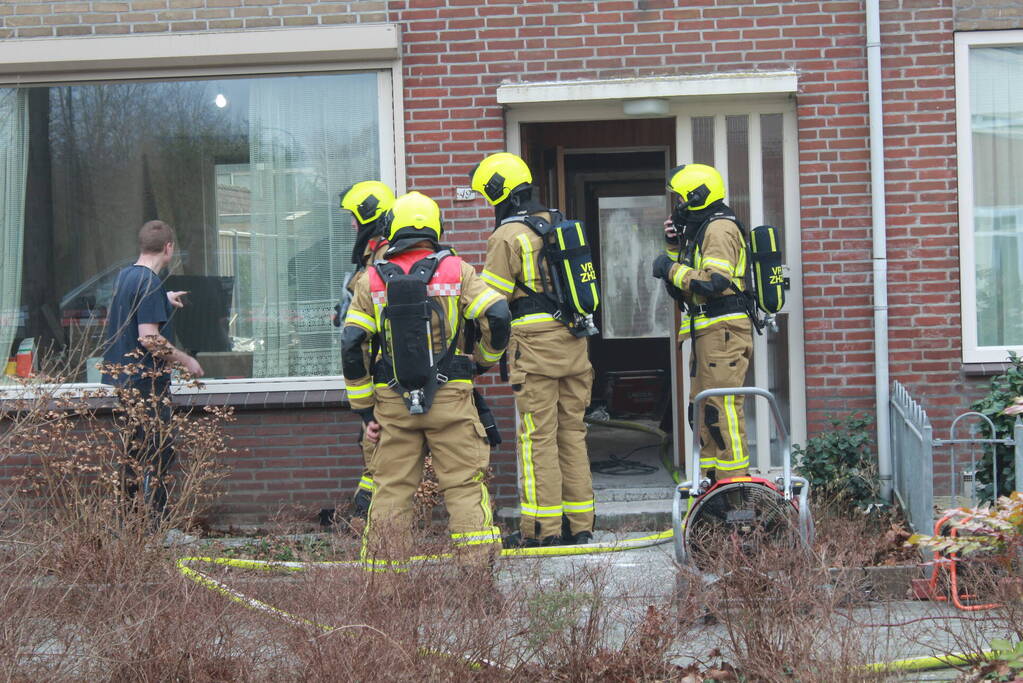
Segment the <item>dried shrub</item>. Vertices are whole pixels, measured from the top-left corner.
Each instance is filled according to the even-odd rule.
[[[219,646],[223,632],[236,626],[219,618],[226,608],[221,597],[182,582],[173,565],[173,551],[163,547],[167,530],[188,528],[189,521],[211,503],[225,470],[217,461],[229,451],[222,425],[231,419],[231,410],[216,408],[178,412],[168,424],[152,418],[156,400],[122,390],[115,401],[106,391],[81,391],[63,384],[59,376],[42,373],[21,382],[0,405],[0,462],[27,461],[23,475],[0,496],[0,677],[23,680],[100,678],[133,679],[182,678],[208,680],[243,677],[250,665]],[[131,456],[138,437],[162,442],[174,437],[177,464],[164,480],[172,499],[164,515],[154,514],[151,507],[125,497],[126,484],[140,484],[145,471]],[[135,464],[135,478],[122,476],[123,466]]]
[[[701,605],[701,613],[717,626],[717,646],[713,654],[729,665],[716,667],[723,680],[773,681],[866,681],[874,677],[862,666],[876,657],[870,645],[849,622],[854,607],[863,603],[863,587],[856,573],[828,572],[829,566],[847,567],[848,554],[843,555],[842,548],[855,548],[857,537],[834,538],[830,557],[825,558],[796,544],[794,529],[786,545],[777,534],[762,538],[755,528],[747,532],[742,540],[706,548],[699,564],[707,570],[699,575],[683,567],[683,588]]]

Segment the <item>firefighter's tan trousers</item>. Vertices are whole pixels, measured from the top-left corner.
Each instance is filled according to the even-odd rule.
[[[372,457],[378,444],[368,439],[365,434],[365,429],[360,443],[363,459],[364,468],[360,480],[358,484],[358,488],[367,492],[372,495],[376,488],[371,471],[371,465]]]
[[[372,473],[372,458],[378,446],[378,442],[370,441],[364,433],[360,441],[360,445],[363,456],[364,467],[357,488],[367,492],[372,495],[376,489]],[[423,453],[424,457],[429,453],[429,449],[424,445],[424,449]]]
[[[381,437],[371,461],[375,489],[363,538],[362,558],[364,568],[371,571],[403,571],[408,554],[414,495],[422,479],[426,446],[432,454],[433,465],[449,516],[449,528],[458,560],[465,564],[486,564],[500,549],[500,532],[493,524],[490,497],[484,479],[490,456],[489,446],[472,400],[472,385],[467,382],[450,382],[439,389],[428,413],[412,416],[399,396],[384,386],[376,389],[375,417],[382,427]]]
[[[593,371],[588,359],[587,340],[573,337],[560,323],[558,328],[535,332],[513,328],[512,339],[508,349],[510,377],[519,415],[517,447],[520,491],[520,530],[524,538],[544,538],[561,535],[562,515],[567,517],[573,534],[592,530],[595,510],[589,459],[586,446],[585,410],[591,399]]]
[[[690,395],[690,401],[700,392],[706,389],[744,386],[748,367],[752,354],[752,336],[748,321],[723,321],[697,332],[694,348],[694,373]],[[703,405],[700,428],[701,448],[701,469],[705,471],[715,469],[717,480],[746,475],[750,461],[745,431],[744,397],[732,395],[708,399]]]

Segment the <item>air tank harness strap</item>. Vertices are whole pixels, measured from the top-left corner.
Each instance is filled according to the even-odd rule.
[[[548,297],[532,290],[518,282],[516,284],[522,288],[528,296],[513,300],[510,304],[510,308],[513,320],[528,315],[539,313],[547,313],[558,319],[561,314],[555,302]]]
[[[455,380],[472,380],[475,375],[475,367],[468,357],[461,355],[453,355],[449,361],[441,363],[438,368],[438,380],[442,383]],[[374,369],[374,382],[390,385],[394,378],[393,368],[390,360],[384,357],[377,362]]]
[[[710,318],[717,317],[733,313],[743,312],[747,312],[745,297],[740,294],[714,297],[701,304],[690,306],[689,311],[690,315],[694,318],[700,315],[704,315]]]

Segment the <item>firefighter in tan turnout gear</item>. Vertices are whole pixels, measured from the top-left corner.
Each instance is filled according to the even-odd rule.
[[[345,297],[337,309],[336,325],[340,326],[346,315],[358,283],[366,276],[366,267],[383,256],[388,247],[387,232],[387,215],[395,201],[393,191],[380,181],[364,181],[355,184],[342,193],[340,204],[342,208],[351,212],[357,234],[350,261],[357,267],[345,284]],[[366,518],[375,486],[369,467],[377,445],[375,436],[364,429],[360,443],[364,464],[364,468],[354,498],[355,517]]]
[[[380,439],[370,466],[376,487],[363,536],[362,560],[365,569],[378,572],[405,571],[414,494],[422,478],[424,446],[428,447],[450,519],[449,528],[459,562],[484,569],[499,550],[500,534],[493,524],[490,500],[484,478],[489,462],[489,446],[473,400],[473,376],[500,355],[508,343],[510,315],[506,301],[481,281],[472,267],[440,245],[441,227],[439,208],[432,199],[415,191],[398,198],[392,207],[388,250],[357,284],[342,335],[343,366],[351,404],[371,430],[380,430]],[[372,369],[367,358],[374,338],[382,353]],[[473,348],[466,348],[466,328],[471,322],[478,333]]]
[[[591,541],[595,509],[590,467],[585,440],[584,412],[590,401],[593,377],[586,336],[596,331],[586,319],[567,320],[551,301],[552,275],[542,253],[544,242],[536,229],[538,225],[550,227],[553,213],[534,199],[531,173],[522,159],[510,153],[498,153],[485,158],[471,173],[471,187],[495,207],[496,229],[488,238],[486,260],[481,278],[510,302],[512,334],[507,353],[508,374],[519,415],[517,447],[520,494],[521,529],[503,540],[506,547],[579,544]],[[583,272],[594,275],[592,262],[582,263]],[[568,236],[584,240],[580,224],[577,235]]]
[[[748,258],[746,240],[741,225],[725,201],[724,181],[715,168],[701,164],[686,164],[669,171],[668,184],[677,202],[669,220],[665,222],[665,234],[669,244],[667,254],[662,254],[653,262],[653,277],[665,279],[668,288],[683,310],[679,341],[693,338],[690,400],[705,389],[743,386],[752,352],[752,340],[750,300],[743,295]],[[702,424],[692,427],[701,431],[701,469],[715,480],[745,475],[749,466],[742,395],[710,398],[704,405]]]

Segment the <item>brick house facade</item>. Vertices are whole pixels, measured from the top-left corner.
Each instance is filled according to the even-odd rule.
[[[484,201],[456,202],[455,188],[467,186],[466,173],[482,156],[507,149],[507,108],[498,101],[499,85],[784,72],[797,73],[798,90],[792,94],[797,135],[806,430],[810,436],[824,428],[830,415],[874,409],[874,381],[870,172],[864,3],[858,0],[800,1],[709,0],[681,5],[673,0],[607,0],[583,2],[468,0],[407,0],[328,2],[285,0],[13,1],[0,6],[0,42],[123,34],[208,33],[386,23],[399,27],[404,135],[394,146],[404,156],[405,186],[433,196],[441,205],[450,239],[466,259],[480,267],[492,216]],[[904,383],[928,408],[939,430],[981,390],[991,368],[965,363],[962,351],[956,149],[955,31],[1023,29],[1023,9],[1006,0],[881,0],[891,377]],[[355,419],[341,404],[340,391],[288,392],[290,396],[235,394],[240,419],[231,429],[239,451],[222,512],[225,518],[254,520],[285,504],[316,510],[333,506],[354,486],[359,470]],[[508,438],[494,454],[496,497],[504,504],[515,498],[514,441]],[[482,378],[507,437],[514,431],[510,392],[489,376]]]

